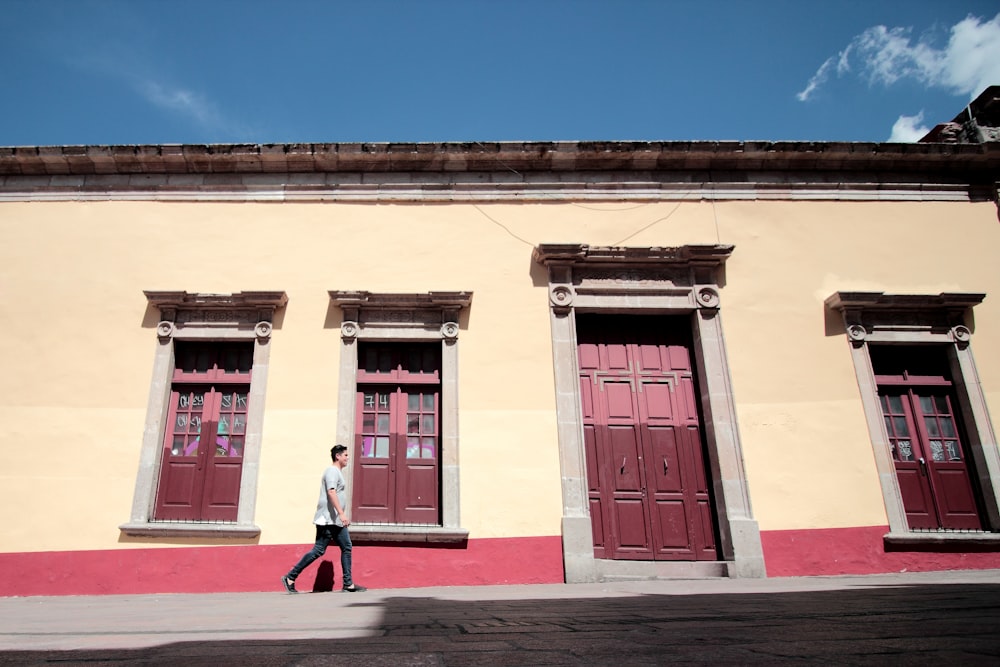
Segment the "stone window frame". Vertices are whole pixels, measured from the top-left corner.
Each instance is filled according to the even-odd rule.
[[[260,460],[264,406],[269,365],[270,343],[275,313],[287,304],[287,295],[282,291],[247,291],[230,294],[205,294],[180,291],[144,291],[149,306],[158,310],[160,319],[156,327],[157,342],[138,469],[130,519],[119,527],[125,535],[137,537],[211,537],[252,539],[259,536],[260,528],[254,524]],[[160,475],[164,432],[175,365],[175,341],[254,341],[254,351],[239,502],[236,522],[155,521],[153,516]]]
[[[366,291],[330,290],[329,295],[332,303],[342,311],[336,441],[353,448],[355,440],[356,401],[358,364],[357,341],[366,340],[389,342],[441,342],[440,453],[440,498],[441,526],[351,523],[351,531],[354,541],[394,542],[461,543],[467,541],[469,533],[460,523],[458,403],[458,343],[461,319],[471,305],[473,292],[461,291],[414,293],[378,293]],[[352,485],[353,469],[349,467],[344,470],[347,484]]]
[[[556,397],[557,426],[562,484],[562,532],[564,563],[567,583],[598,581],[615,577],[723,576],[736,577],[766,577],[759,527],[753,516],[720,313],[720,284],[724,283],[724,265],[733,250],[733,245],[688,245],[677,247],[595,247],[583,244],[540,244],[533,251],[534,261],[548,268],[548,289]],[[599,560],[594,557],[591,520],[589,515],[584,435],[580,402],[575,313],[663,315],[688,315],[692,317],[693,350],[713,493],[718,520],[721,563]]]
[[[896,550],[943,547],[1000,548],[1000,454],[972,352],[971,341],[974,328],[972,308],[982,302],[986,295],[979,293],[943,293],[932,295],[838,291],[825,300],[825,307],[841,315],[858,383],[889,524],[889,531],[883,538],[885,546]],[[883,421],[869,346],[873,344],[935,345],[945,347],[953,383],[968,441],[968,456],[972,459],[985,511],[985,533],[911,531],[906,518],[887,433]]]

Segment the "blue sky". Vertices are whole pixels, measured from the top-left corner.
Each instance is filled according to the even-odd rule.
[[[0,0],[0,145],[456,141],[723,140],[910,141],[938,123],[951,119],[988,84],[1000,84],[1000,2],[972,0],[604,0],[368,0],[362,1],[158,0]]]

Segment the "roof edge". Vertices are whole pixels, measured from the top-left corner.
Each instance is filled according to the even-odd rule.
[[[578,141],[574,142],[356,143],[94,145],[0,147],[0,175],[195,174],[398,172],[532,172],[617,171],[707,169],[741,171],[835,170],[840,171],[884,170],[927,171],[966,169],[1000,169],[1000,144],[728,141],[639,142],[635,141]]]

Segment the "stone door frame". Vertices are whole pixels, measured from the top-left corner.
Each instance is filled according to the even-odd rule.
[[[618,577],[643,578],[697,576],[766,577],[758,524],[752,514],[719,308],[724,265],[734,247],[729,245],[691,245],[672,248],[647,247],[643,248],[596,247],[580,244],[541,244],[534,249],[533,259],[547,268],[563,505],[562,532],[565,577],[569,583],[599,581]],[[719,549],[722,560],[718,563],[598,560],[594,556],[591,520],[589,514],[584,440],[580,402],[575,313],[607,314],[690,315],[692,319],[693,348],[713,494],[720,534]]]

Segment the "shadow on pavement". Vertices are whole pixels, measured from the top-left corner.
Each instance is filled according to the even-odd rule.
[[[368,636],[337,639],[227,641],[187,641],[129,650],[23,651],[0,653],[0,663],[113,665],[122,663],[182,665],[349,665],[359,667],[374,665],[713,665],[768,664],[881,665],[1000,664],[1000,585],[941,584],[803,592],[696,595],[645,595],[626,597],[460,601],[435,598],[395,597],[382,600],[382,617],[369,629]],[[337,624],[336,608],[331,608],[331,624]]]

